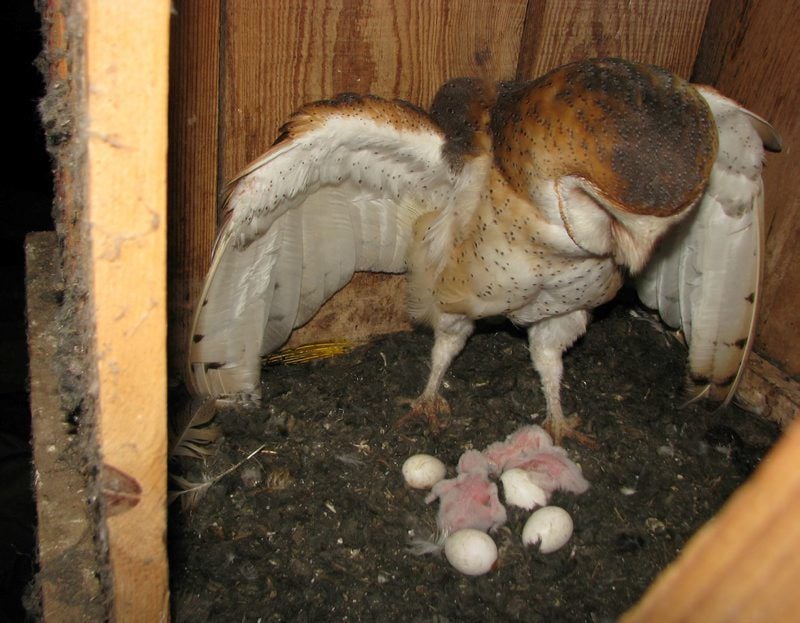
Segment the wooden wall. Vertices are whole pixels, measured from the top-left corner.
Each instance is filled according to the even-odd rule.
[[[524,34],[520,47],[520,58],[516,78],[530,80],[563,63],[598,56],[617,56],[636,61],[658,64],[688,78],[696,55],[708,7],[708,0],[687,0],[679,2],[638,0],[615,0],[608,2],[601,0],[530,0],[527,8]]]
[[[170,33],[168,182],[169,206],[167,218],[169,240],[167,256],[169,302],[168,315],[168,345],[170,376],[180,376],[182,361],[186,353],[187,339],[194,303],[201,293],[203,277],[210,263],[211,250],[217,227],[219,92],[220,0],[183,0],[172,4],[175,10]]]

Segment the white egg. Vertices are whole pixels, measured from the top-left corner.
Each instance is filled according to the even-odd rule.
[[[491,570],[498,557],[498,552],[495,542],[484,532],[469,527],[455,532],[448,537],[444,546],[445,557],[455,569],[466,575],[481,575]]]
[[[404,463],[402,467],[402,473],[406,483],[413,488],[422,489],[428,489],[444,478],[446,471],[444,463],[435,457],[425,454],[417,454],[408,458]]]
[[[558,550],[568,542],[573,532],[573,522],[566,510],[556,506],[546,506],[534,512],[527,521],[522,532],[522,540],[525,545],[534,545],[538,543],[540,552],[546,554]]]
[[[530,510],[537,506],[545,506],[547,503],[547,495],[545,491],[530,479],[528,472],[522,469],[515,468],[505,471],[500,478],[503,486],[504,498],[508,504]]]

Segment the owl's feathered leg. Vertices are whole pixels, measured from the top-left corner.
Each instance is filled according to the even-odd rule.
[[[589,313],[583,310],[579,310],[570,313],[545,319],[534,324],[528,329],[529,349],[534,367],[540,376],[548,413],[544,424],[553,437],[556,444],[560,444],[564,437],[571,437],[586,445],[594,445],[594,441],[589,436],[579,433],[576,429],[580,422],[577,417],[566,418],[563,413],[560,396],[560,388],[563,372],[563,352],[585,333],[589,319]]]
[[[462,350],[467,340],[474,330],[474,322],[464,316],[451,314],[441,314],[434,326],[434,343],[432,354],[431,368],[426,386],[418,398],[410,402],[411,407],[408,413],[396,421],[396,426],[402,426],[414,419],[423,418],[427,419],[431,430],[437,430],[440,425],[438,418],[441,414],[449,415],[450,411],[449,403],[438,393],[445,373],[449,368],[453,360]]]

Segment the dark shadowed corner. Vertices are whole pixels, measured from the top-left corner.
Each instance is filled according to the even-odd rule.
[[[6,81],[10,87],[4,96],[6,144],[11,155],[1,169],[0,196],[0,284],[4,304],[0,309],[0,466],[0,577],[0,621],[21,621],[26,619],[22,601],[24,592],[35,570],[35,506],[33,501],[30,443],[30,418],[27,389],[27,355],[25,325],[24,239],[27,232],[53,229],[50,213],[52,194],[52,177],[36,106],[43,91],[41,78],[34,64],[41,46],[39,17],[31,0],[11,0],[0,5],[3,56],[11,61],[6,64]]]

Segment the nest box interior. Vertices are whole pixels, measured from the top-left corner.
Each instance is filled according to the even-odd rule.
[[[302,104],[344,92],[372,93],[428,107],[439,84],[456,76],[480,76],[490,80],[530,79],[566,62],[594,56],[614,56],[661,65],[692,81],[711,85],[773,123],[784,139],[785,152],[769,158],[765,172],[767,223],[764,293],[751,384],[765,414],[787,427],[795,412],[792,383],[800,374],[800,349],[797,345],[800,267],[794,242],[800,233],[800,203],[794,199],[800,180],[791,153],[800,133],[797,123],[800,5],[776,0],[692,0],[670,3],[589,0],[415,1],[305,0],[294,2],[154,0],[139,7],[53,0],[43,3],[51,96],[65,107],[53,118],[72,118],[71,135],[57,155],[58,222],[68,303],[76,306],[73,320],[82,338],[76,347],[87,370],[80,407],[92,427],[94,478],[90,488],[100,500],[98,516],[84,517],[103,546],[85,559],[105,568],[98,591],[118,619],[164,617],[168,610],[167,560],[163,537],[166,529],[166,387],[181,382],[193,308],[201,291],[219,221],[218,201],[227,181],[273,142],[283,121]],[[765,462],[623,618],[627,621],[678,620],[720,621],[758,611],[765,619],[778,620],[797,609],[800,557],[785,552],[800,547],[800,535],[792,522],[798,512],[800,429],[790,427]],[[307,326],[295,332],[291,344],[346,338],[358,340],[410,329],[402,310],[402,277],[361,275],[332,299]],[[66,598],[57,573],[45,584],[45,614],[55,611]],[[331,581],[299,566],[292,571],[296,581]],[[46,531],[58,529],[54,519],[42,522],[40,509],[40,543],[54,543]],[[280,591],[264,583],[262,594],[279,601]],[[220,534],[220,546],[236,547],[233,535]],[[284,433],[298,415],[289,413],[280,425]],[[58,557],[56,553],[42,558],[43,570]],[[260,539],[269,542],[271,529],[262,525]],[[280,472],[270,486],[281,491]],[[324,440],[304,438],[309,447]]]

